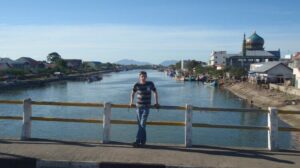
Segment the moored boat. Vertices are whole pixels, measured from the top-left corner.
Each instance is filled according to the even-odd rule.
[[[191,75],[186,77],[185,76],[184,81],[196,81],[195,77]]]
[[[204,82],[204,85],[211,86],[217,86],[217,80],[210,80],[212,81]]]
[[[90,83],[91,82],[102,80],[102,77],[100,76],[92,76],[88,77],[87,81]]]

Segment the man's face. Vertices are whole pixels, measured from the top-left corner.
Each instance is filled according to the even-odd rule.
[[[147,76],[143,74],[142,73],[139,77],[139,79],[141,83],[145,83],[146,81]]]

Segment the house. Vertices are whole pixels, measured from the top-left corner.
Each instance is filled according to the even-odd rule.
[[[0,58],[0,72],[2,70],[6,70],[12,68],[11,63],[13,63],[13,60],[12,60],[8,58]]]
[[[82,60],[78,59],[64,59],[65,63],[66,61],[66,65],[68,68],[75,69],[79,69],[80,68],[82,64]]]
[[[57,65],[53,63],[48,63],[50,64],[46,64],[46,68],[49,69],[53,69],[57,67]]]
[[[0,58],[0,70],[11,68],[21,70],[28,70],[32,72],[36,72],[40,69],[46,68],[47,67],[47,63],[44,61],[37,61],[31,58],[27,57],[22,57],[14,61],[8,58]]]
[[[43,62],[39,61],[37,61],[29,57],[22,57],[18,59],[13,62],[12,65],[15,68],[20,69],[35,70],[43,68],[45,68],[45,66]]]
[[[249,77],[249,81],[257,83],[262,83],[260,82],[269,83],[284,83],[285,80],[291,80],[293,77],[293,70],[290,68],[285,64],[279,61],[273,61],[269,62],[264,62],[252,64],[250,65],[250,69],[248,77]]]
[[[293,61],[291,66],[293,70],[293,74],[295,78],[295,87],[299,89],[300,89],[300,52],[297,52],[297,54],[296,52],[292,58],[292,62]]]
[[[14,61],[9,58],[0,58],[0,63],[6,63],[10,64],[14,62]]]
[[[0,71],[7,70],[11,68],[11,65],[7,63],[0,63]]]

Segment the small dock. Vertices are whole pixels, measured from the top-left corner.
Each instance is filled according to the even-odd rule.
[[[14,168],[66,168],[64,167],[73,168],[97,168],[136,167],[151,167],[155,168],[162,167],[170,167],[174,168],[185,167],[208,167],[212,168],[253,167],[266,167],[270,168],[277,167],[284,167],[295,168],[300,166],[300,151],[282,150],[272,151],[249,149],[242,149],[202,146],[195,146],[188,148],[178,145],[150,144],[142,148],[133,148],[130,144],[113,142],[108,144],[87,142],[72,142],[52,140],[48,140],[34,139],[25,141],[15,140],[2,140],[0,142],[0,163],[1,167]]]

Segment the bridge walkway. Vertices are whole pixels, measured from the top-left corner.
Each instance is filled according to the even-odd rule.
[[[222,147],[198,146],[194,146],[187,148],[183,145],[150,144],[142,148],[134,148],[128,143],[124,143],[112,142],[108,144],[104,144],[99,142],[75,142],[39,139],[32,139],[24,141],[18,140],[12,140],[2,139],[0,142],[0,165],[10,165],[10,167],[18,167],[18,161],[20,167],[37,167],[44,168],[57,167],[55,168],[72,167],[102,167],[123,167],[210,167],[266,167],[270,168],[281,167],[300,167],[300,151],[287,150],[269,151],[262,149],[241,149]]]

